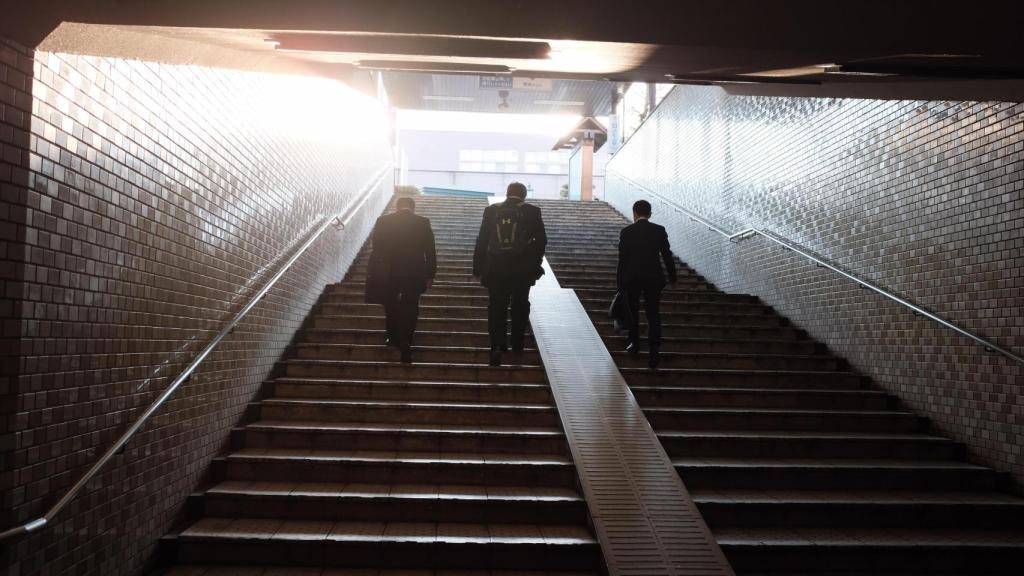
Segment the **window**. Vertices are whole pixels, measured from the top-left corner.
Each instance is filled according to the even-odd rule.
[[[483,151],[480,150],[464,149],[460,150],[459,159],[461,161],[478,161],[483,159]]]
[[[469,172],[479,172],[483,170],[483,164],[480,162],[459,162],[459,170]]]
[[[560,164],[548,164],[547,167],[547,172],[551,174],[559,174],[563,172],[563,166]]]
[[[540,165],[535,163],[527,163],[524,170],[528,173],[540,173],[541,169]]]

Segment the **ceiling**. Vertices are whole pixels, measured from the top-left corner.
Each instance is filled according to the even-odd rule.
[[[462,75],[404,72],[386,72],[384,76],[385,87],[392,104],[399,108],[443,111],[576,114],[588,116],[607,115],[611,110],[612,93],[617,88],[615,83],[604,81],[552,79],[531,79],[521,82],[517,78],[488,75]],[[511,81],[516,81],[510,88],[505,86]]]
[[[431,109],[493,111],[506,99],[509,112],[561,112],[581,101],[598,115],[610,98],[612,82],[634,81],[714,84],[736,93],[931,99],[1024,100],[1024,44],[1019,39],[1024,28],[1024,2],[995,0],[970,5],[932,0],[861,0],[843,3],[814,0],[630,0],[507,0],[503,3],[474,0],[152,0],[146,2],[39,0],[6,8],[0,34],[40,49],[181,63],[328,76],[372,89],[371,71],[382,71],[394,103],[401,106]],[[480,80],[479,75],[553,79],[549,90],[513,88],[508,99],[500,98],[500,81]]]

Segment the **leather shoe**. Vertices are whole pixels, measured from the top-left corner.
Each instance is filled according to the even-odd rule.
[[[626,352],[634,355],[639,354],[640,351],[638,343],[634,342],[628,342],[625,350]]]
[[[407,364],[412,363],[412,356],[411,349],[408,345],[400,348],[401,356],[401,362]]]
[[[648,361],[648,365],[651,370],[655,370],[659,367],[661,357],[659,351],[651,351],[649,355]]]
[[[502,353],[501,349],[492,349],[490,353],[489,364],[491,366],[500,366],[501,364]]]

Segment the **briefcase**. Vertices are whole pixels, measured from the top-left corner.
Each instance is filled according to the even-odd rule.
[[[614,296],[608,311],[609,318],[612,320],[614,332],[619,335],[628,334],[633,323],[632,312],[628,304],[628,299],[625,291],[619,290]]]

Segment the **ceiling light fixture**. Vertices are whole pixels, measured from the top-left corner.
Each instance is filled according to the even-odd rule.
[[[471,102],[475,101],[475,97],[463,96],[454,96],[432,95],[426,95],[422,96],[422,100],[435,101],[466,102]]]
[[[355,63],[360,69],[448,73],[476,74],[480,73],[489,74],[510,74],[515,70],[509,66],[451,62],[400,61],[394,60],[363,60]]]
[[[806,85],[816,85],[821,83],[809,78],[788,76],[784,77],[766,76],[754,76],[742,75],[714,77],[710,76],[695,76],[675,74],[666,74],[672,83],[690,85],[746,84],[783,84]]]
[[[544,105],[563,106],[581,106],[585,105],[585,101],[570,101],[550,100],[543,99],[539,100],[535,100],[534,104]]]

